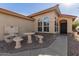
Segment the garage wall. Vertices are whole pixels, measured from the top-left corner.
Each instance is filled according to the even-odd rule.
[[[33,21],[31,21],[20,18],[8,15],[0,13],[0,40],[3,40],[4,36],[4,29],[5,25],[9,25],[10,26],[11,25],[18,26],[19,30],[20,35],[21,34],[25,32],[30,32],[34,31],[33,25]]]

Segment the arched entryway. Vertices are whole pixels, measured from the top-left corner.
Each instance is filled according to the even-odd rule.
[[[60,23],[60,34],[67,34],[67,20],[61,20]]]

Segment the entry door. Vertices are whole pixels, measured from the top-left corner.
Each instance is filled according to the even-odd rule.
[[[67,21],[62,21],[60,24],[60,33],[63,34],[67,34]]]

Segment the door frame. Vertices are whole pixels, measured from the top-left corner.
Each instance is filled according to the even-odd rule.
[[[61,20],[60,23],[60,34],[67,34],[67,25],[67,20]],[[62,32],[64,31],[62,29],[65,28],[66,30],[66,31]],[[65,26],[62,28],[62,25],[66,25]]]

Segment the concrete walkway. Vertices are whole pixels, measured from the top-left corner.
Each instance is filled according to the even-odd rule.
[[[0,53],[1,56],[46,56],[44,55],[49,56],[67,56],[67,36],[61,35],[62,36],[57,36],[56,39],[49,47],[45,48],[32,50],[19,52],[17,53],[9,54],[11,53]]]

